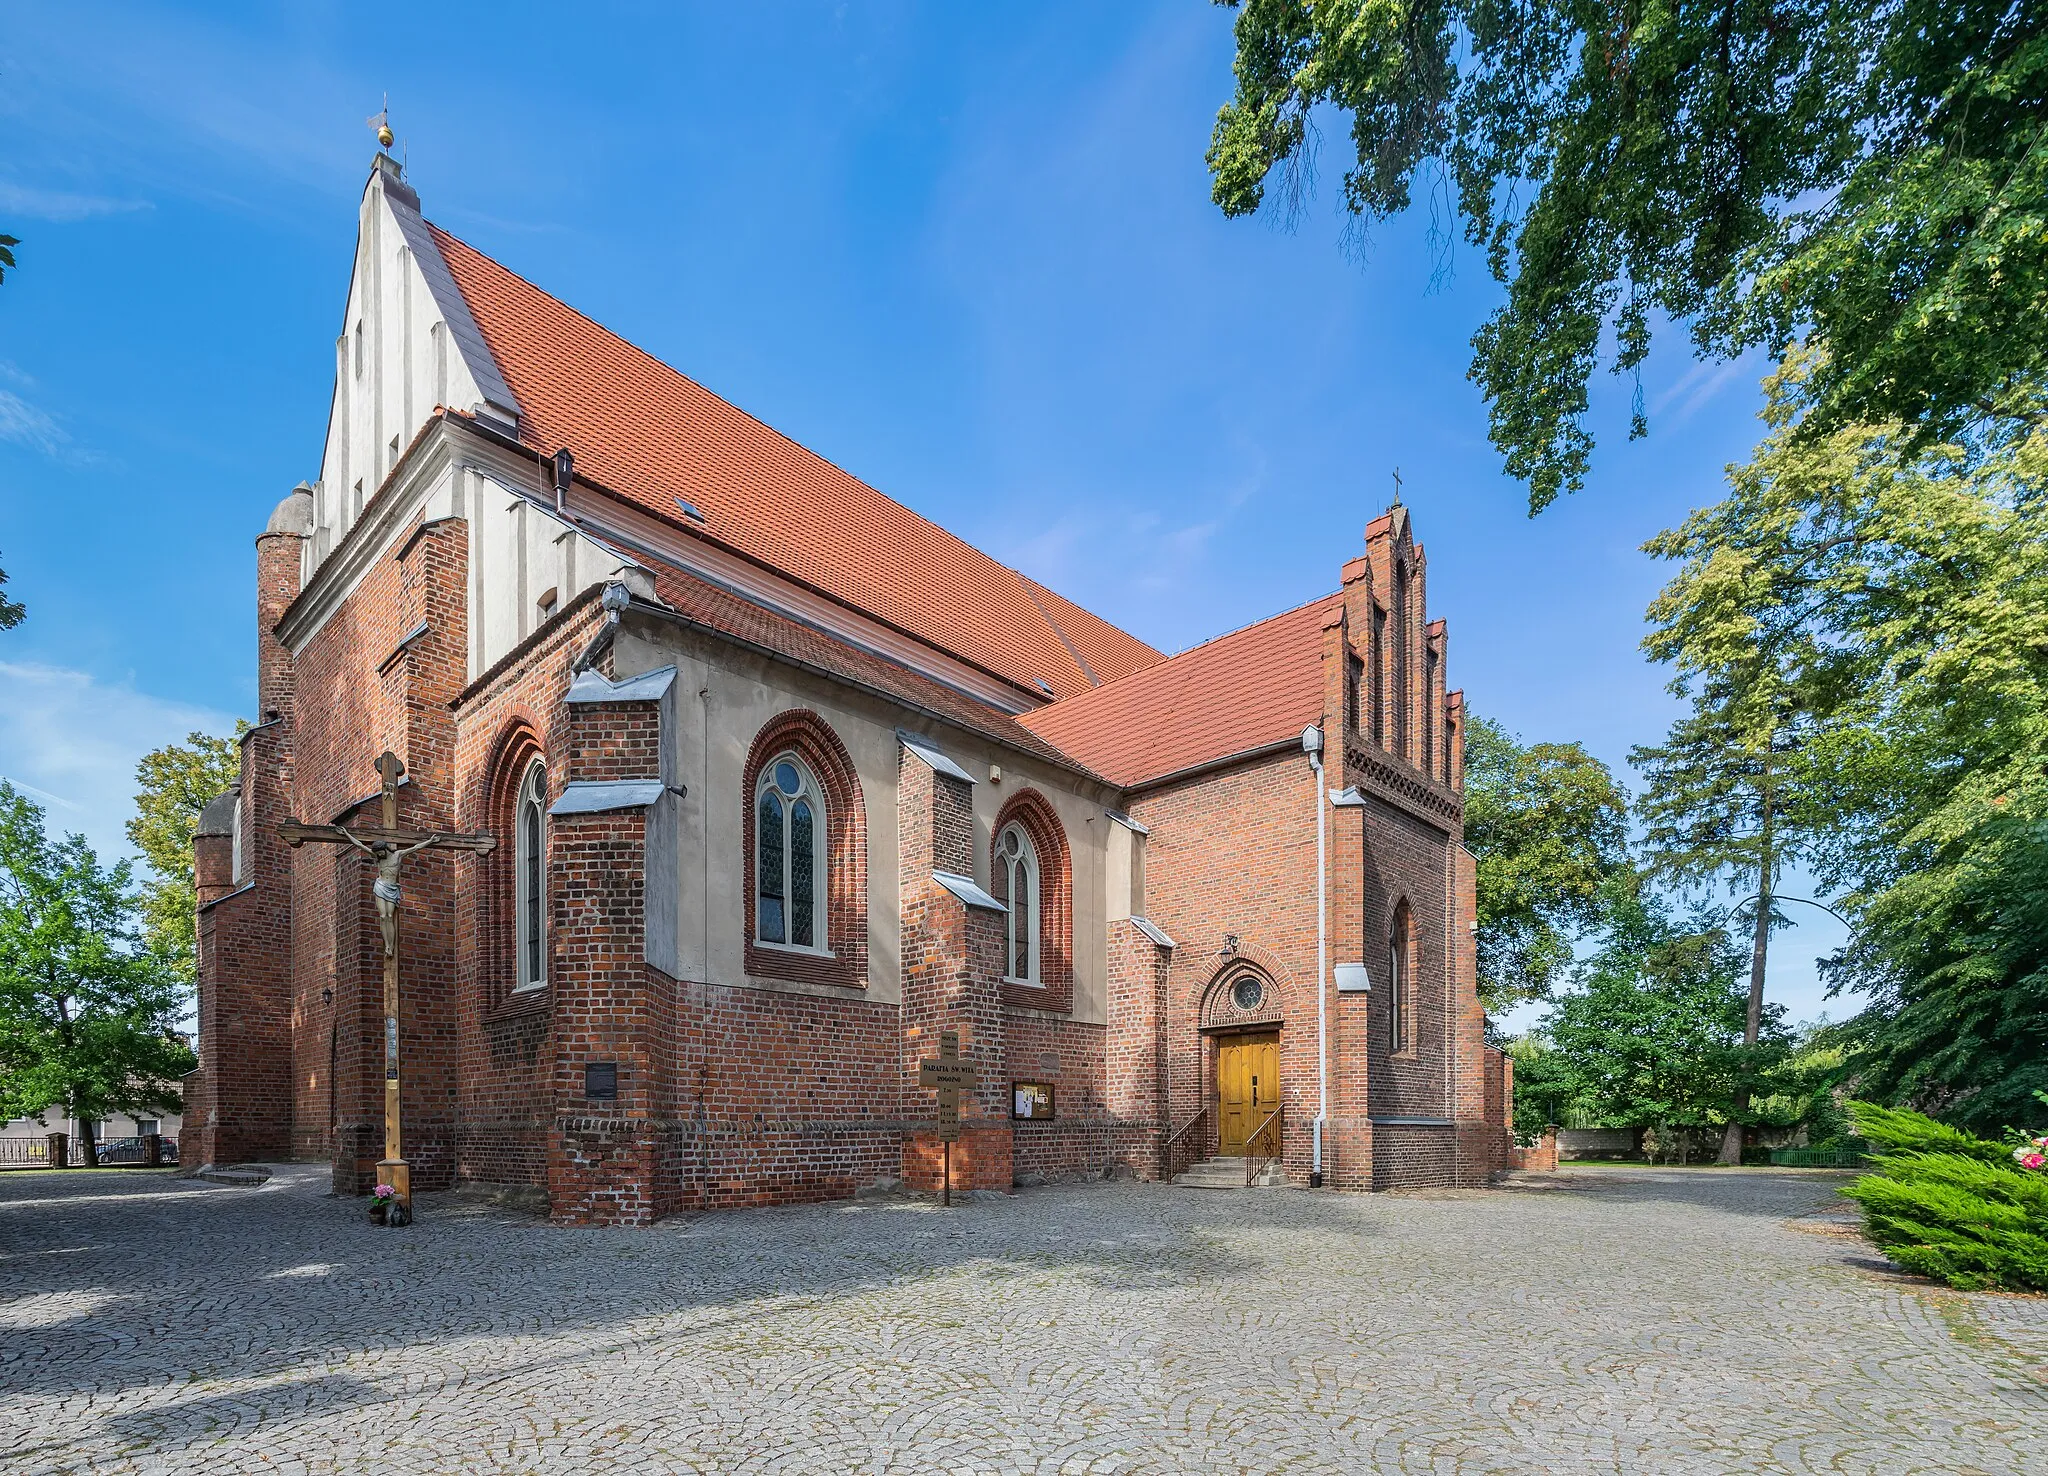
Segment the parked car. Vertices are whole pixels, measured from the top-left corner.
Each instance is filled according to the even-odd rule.
[[[138,1136],[110,1140],[98,1146],[97,1163],[101,1166],[138,1165],[146,1161],[144,1141]],[[161,1163],[174,1166],[178,1161],[176,1139],[164,1136],[161,1140]]]

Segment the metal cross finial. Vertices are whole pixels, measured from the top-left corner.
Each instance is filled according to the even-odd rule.
[[[1392,476],[1394,488],[1393,506],[1401,506],[1401,488],[1403,480],[1398,465],[1393,469]]]

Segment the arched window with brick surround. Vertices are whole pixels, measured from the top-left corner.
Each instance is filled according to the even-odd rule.
[[[1042,912],[1040,871],[1036,848],[1022,825],[1012,822],[997,834],[992,874],[992,894],[1006,904],[1003,978],[1008,982],[1037,987],[1041,985],[1041,952],[1036,945],[1035,925]]]
[[[516,1000],[522,1008],[544,999],[551,969],[547,872],[549,786],[546,755],[533,722],[521,716],[509,721],[499,736],[466,813],[468,824],[491,832],[499,842],[476,873],[483,884],[476,924],[477,962],[488,1009]]]
[[[868,898],[865,815],[859,782],[846,748],[822,718],[809,710],[793,709],[774,718],[756,736],[745,767],[744,815],[745,970],[752,976],[789,982],[864,987],[867,981]]]
[[[1010,909],[1003,922],[1002,992],[1006,1002],[1059,1012],[1071,1010],[1073,987],[1072,869],[1070,851],[1063,826],[1049,801],[1036,790],[1026,788],[1011,796],[998,813],[991,832],[990,889]]]
[[[1388,997],[1389,1021],[1389,1050],[1396,1052],[1406,1051],[1412,1046],[1411,995],[1412,985],[1411,914],[1408,903],[1403,899],[1394,909],[1389,931]]]
[[[546,908],[547,847],[546,842],[547,783],[544,763],[537,757],[526,765],[514,813],[514,927],[516,943],[515,990],[542,988],[547,983]]]
[[[794,751],[776,755],[764,766],[756,787],[754,850],[755,881],[754,940],[767,945],[828,951],[829,930],[824,903],[829,888],[830,862],[826,844],[828,814],[818,783]]]

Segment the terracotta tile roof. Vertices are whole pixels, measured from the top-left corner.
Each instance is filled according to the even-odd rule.
[[[1088,772],[1085,767],[995,708],[887,658],[875,656],[811,626],[754,603],[687,573],[650,564],[658,597],[693,622],[810,667],[897,698],[907,704],[1066,769]]]
[[[1059,698],[1092,688],[1082,656],[1098,681],[1109,681],[1163,658],[1161,653],[1030,581],[771,429],[435,226],[429,228],[521,408],[521,439],[542,453],[569,446],[581,473],[621,496],[673,520],[681,497],[703,512],[708,537],[1037,694],[1041,678]]]
[[[1033,732],[1089,768],[1125,788],[1297,736],[1305,725],[1321,720],[1323,704],[1322,633],[1327,616],[1341,596],[1325,595],[1300,607],[1210,641],[1100,687],[1023,715],[1020,721]]]

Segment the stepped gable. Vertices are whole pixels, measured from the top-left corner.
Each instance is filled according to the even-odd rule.
[[[1163,659],[1162,653],[1027,579],[751,417],[436,226],[429,228],[519,406],[520,439],[543,455],[567,445],[580,475],[671,522],[683,498],[702,513],[704,536],[1013,683],[1032,696],[1068,697]]]
[[[1327,594],[1287,612],[1217,638],[1097,688],[1019,717],[1019,722],[1058,749],[1122,787],[1136,787],[1196,767],[1297,739],[1303,727],[1323,719],[1322,631],[1341,597]]]

